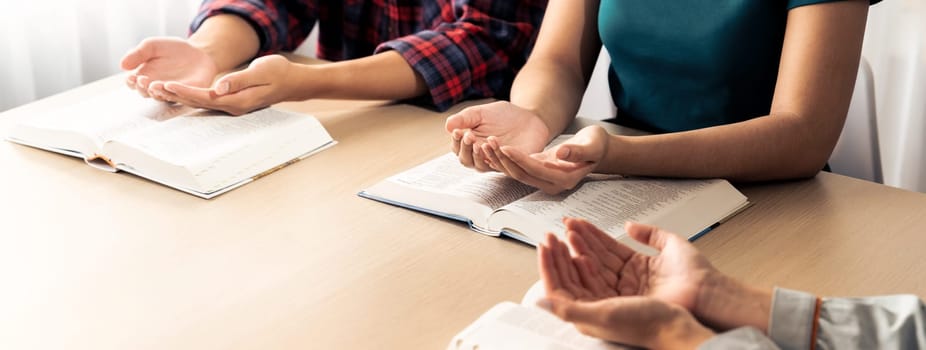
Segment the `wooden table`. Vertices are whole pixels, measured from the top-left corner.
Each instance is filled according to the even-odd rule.
[[[80,160],[4,142],[0,143],[0,199],[0,349],[442,349],[453,335],[496,302],[518,299],[537,278],[534,249],[516,242],[476,234],[458,223],[356,197],[357,192],[392,174],[449,151],[443,123],[447,115],[415,107],[377,102],[314,101],[280,106],[317,115],[339,145],[215,199],[206,201],[126,174],[110,174],[88,167]],[[755,205],[695,243],[723,270],[751,283],[808,289],[829,294],[865,294],[911,292],[926,297],[926,259],[919,258],[926,243],[926,196],[829,174],[823,174],[812,180],[740,187]],[[0,132],[18,116],[33,114],[120,84],[120,78],[111,78],[0,115]]]

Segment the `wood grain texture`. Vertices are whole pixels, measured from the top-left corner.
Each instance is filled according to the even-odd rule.
[[[213,200],[204,200],[125,174],[112,174],[92,169],[79,160],[4,142],[0,144],[0,280],[0,348],[67,349],[428,349],[443,348],[451,337],[492,305],[503,300],[517,301],[537,277],[534,250],[517,242],[480,235],[457,223],[359,198],[355,193],[386,177],[449,151],[448,139],[442,128],[446,113],[379,101],[312,101],[279,106],[316,115],[339,143],[334,147]],[[794,287],[832,295],[910,292],[926,297],[926,259],[919,258],[926,243],[926,196],[824,173],[812,180],[739,187],[756,204],[695,243],[723,270],[754,284]],[[0,115],[0,132],[19,116],[31,115],[121,84],[121,77],[114,77]]]

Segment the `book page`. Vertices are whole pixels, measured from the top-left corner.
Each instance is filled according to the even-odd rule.
[[[446,194],[482,204],[494,210],[534,192],[535,189],[496,172],[481,173],[461,165],[457,157],[449,153],[445,155],[390,178],[387,180],[426,191]]]
[[[498,173],[481,173],[463,166],[454,154],[448,153],[386,179],[361,192],[361,196],[411,209],[466,222],[477,232],[495,236],[501,232],[488,229],[488,218],[493,211],[506,205],[535,191],[532,187],[523,184]]]
[[[33,116],[25,115],[15,122],[9,132],[8,139],[21,144],[86,159],[93,159],[98,155],[106,142],[120,135],[154,125],[158,123],[192,111],[191,108],[159,102],[141,97],[136,93],[126,88],[119,88],[75,103]],[[100,168],[112,170],[109,166]]]
[[[533,242],[539,242],[547,231],[561,235],[565,228],[561,220],[564,216],[583,218],[593,223],[604,231],[619,239],[624,236],[623,226],[626,221],[651,222],[653,218],[694,197],[717,180],[678,180],[635,178],[619,178],[601,179],[591,179],[581,184],[577,189],[556,195],[548,195],[541,192],[535,193],[509,205],[494,213],[490,221],[490,228],[506,227],[514,229],[525,235]],[[706,223],[706,227],[717,221]],[[676,232],[684,235],[688,232]]]
[[[113,161],[126,164],[151,177],[158,177],[155,173],[160,170],[157,164],[144,164],[143,158],[154,159],[162,163],[186,169],[198,184],[194,189],[204,192],[214,191],[290,161],[332,142],[331,137],[316,119],[306,115],[267,108],[241,116],[232,116],[219,112],[202,110],[162,122],[150,127],[121,135],[112,141],[114,146],[110,148]],[[173,182],[169,179],[161,180],[167,182]]]
[[[73,105],[63,107],[34,118],[27,119],[22,123],[39,128],[74,131],[91,138],[98,146],[121,135],[152,126],[181,115],[191,112],[192,108],[174,104],[165,103],[143,98],[127,88],[120,88]]]
[[[451,340],[448,349],[459,350],[518,349],[595,350],[606,350],[629,349],[620,345],[608,342],[579,333],[572,324],[567,323],[546,311],[535,307],[529,307],[507,302],[496,305],[484,314],[472,324]]]

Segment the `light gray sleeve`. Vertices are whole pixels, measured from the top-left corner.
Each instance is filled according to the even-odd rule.
[[[769,324],[769,337],[780,347],[785,350],[810,350],[810,340],[814,321],[813,318],[816,305],[816,297],[808,293],[780,288],[775,288],[772,300],[772,307]]]
[[[820,312],[819,327],[816,343],[818,349],[913,349],[926,348],[926,308],[920,299],[913,295],[896,295],[860,298],[824,298]]]
[[[909,295],[883,296],[859,298],[823,298],[818,321],[813,319],[816,302],[816,297],[807,293],[780,288],[776,288],[773,298],[773,303],[769,328],[771,339],[783,349],[810,349],[810,343],[815,320],[818,327],[815,344],[817,349],[891,349],[926,348],[926,308],[917,296]]]
[[[710,339],[698,347],[699,350],[728,349],[761,350],[779,350],[780,348],[760,331],[752,327],[742,327],[718,335]]]

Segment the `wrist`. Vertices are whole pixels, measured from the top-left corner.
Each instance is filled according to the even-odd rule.
[[[621,153],[626,151],[628,140],[626,136],[607,133],[605,137],[605,145],[603,154],[601,159],[593,170],[593,172],[605,174],[625,174],[621,167],[623,160]]]
[[[697,322],[690,314],[684,314],[680,313],[674,320],[668,323],[660,329],[654,343],[649,347],[655,349],[695,349],[716,335],[713,331]]]
[[[285,76],[286,87],[285,90],[289,93],[283,98],[287,101],[301,101],[316,98],[325,98],[325,92],[331,92],[334,84],[331,82],[335,79],[335,75],[325,68],[326,65],[311,65],[289,62]]]
[[[545,145],[549,144],[554,138],[561,133],[554,133],[550,123],[544,116],[542,109],[536,107],[526,106],[513,102],[508,102],[511,106],[520,111],[514,113],[524,113],[524,115],[529,115],[533,117],[528,123],[536,123],[536,127],[529,128],[535,130],[541,133],[538,137],[541,135]],[[521,126],[527,126],[526,124]]]
[[[187,40],[190,45],[206,54],[213,62],[219,72],[226,72],[236,68],[254,58],[258,53],[260,42],[257,32],[246,20],[236,15],[228,14],[219,14],[206,19]]]
[[[222,63],[222,55],[216,47],[216,46],[210,43],[208,39],[201,38],[196,38],[194,33],[187,41],[189,45],[206,55],[213,62],[218,72],[226,72],[231,70],[237,66],[230,63]]]
[[[768,325],[771,309],[771,292],[749,286],[732,278],[715,271],[707,276],[699,291],[693,314],[700,319],[719,330],[726,330],[746,326],[752,326],[768,334]]]

